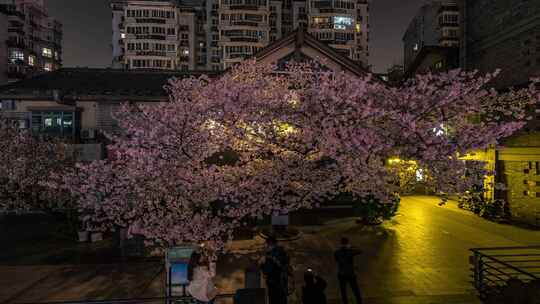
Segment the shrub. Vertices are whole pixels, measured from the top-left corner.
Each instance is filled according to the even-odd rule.
[[[360,199],[354,202],[355,216],[362,218],[363,223],[379,223],[385,220],[389,220],[396,215],[398,210],[400,201],[400,197],[396,195],[390,202],[382,202],[378,199],[372,196],[367,196]]]

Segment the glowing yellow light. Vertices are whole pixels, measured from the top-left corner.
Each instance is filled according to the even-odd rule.
[[[280,133],[287,135],[294,132],[295,130],[295,128],[290,125],[286,123],[278,123],[277,125],[276,123],[277,131]]]
[[[401,162],[401,159],[397,158],[392,158],[388,160],[388,163],[392,165],[393,164],[397,164]]]
[[[356,32],[361,32],[361,27],[360,23],[357,23],[356,26]]]
[[[415,165],[417,164],[417,162],[413,160],[403,160],[399,158],[392,158],[388,159],[388,164],[393,165],[402,163],[406,164]]]

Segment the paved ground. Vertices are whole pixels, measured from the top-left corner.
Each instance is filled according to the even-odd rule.
[[[300,283],[303,271],[309,266],[328,279],[327,295],[331,299],[329,304],[339,303],[335,268],[332,253],[341,236],[348,236],[354,245],[366,251],[357,260],[360,285],[369,304],[454,304],[477,303],[469,281],[468,248],[476,247],[540,245],[540,232],[486,221],[474,215],[458,209],[453,203],[440,207],[436,198],[416,196],[403,198],[399,216],[381,226],[369,227],[356,224],[353,219],[344,219],[328,222],[323,226],[303,227],[304,237],[286,244],[296,269],[296,281]],[[15,259],[14,254],[0,253],[0,303],[14,303],[55,300],[158,296],[163,293],[163,281],[160,264],[155,262],[120,264],[86,264],[64,263],[42,263],[56,259],[30,258],[24,256],[25,250],[16,250],[22,257]],[[238,241],[231,246],[232,252],[221,259],[218,271],[220,275],[218,285],[223,293],[229,293],[243,286],[243,268],[256,259],[262,248],[262,239],[251,241]],[[28,263],[10,263],[27,259]]]

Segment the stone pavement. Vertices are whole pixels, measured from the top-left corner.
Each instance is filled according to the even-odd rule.
[[[353,245],[365,251],[356,261],[360,285],[368,304],[460,304],[479,303],[469,282],[468,248],[474,247],[540,245],[540,232],[486,221],[451,204],[438,207],[438,199],[431,197],[416,196],[403,198],[399,215],[392,220],[380,226],[364,226],[356,224],[352,218],[332,221],[322,226],[302,226],[303,236],[296,241],[284,243],[290,253],[295,270],[296,292],[291,298],[290,304],[299,299],[303,272],[308,266],[323,276],[328,282],[327,294],[330,304],[339,303],[339,297],[333,251],[343,235],[349,237]],[[14,303],[85,299],[104,299],[134,297],[150,297],[163,295],[164,278],[161,263],[157,261],[121,264],[116,263],[104,264],[111,261],[84,263],[61,263],[44,263],[55,258],[21,257],[15,260],[20,263],[12,263],[16,257],[0,252],[0,303]],[[243,268],[259,259],[263,249],[263,239],[257,238],[253,240],[236,241],[230,246],[231,251],[220,259],[218,267],[218,286],[222,293],[232,293],[243,286]],[[26,251],[16,250],[22,255]]]

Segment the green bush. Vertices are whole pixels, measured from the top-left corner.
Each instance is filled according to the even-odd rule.
[[[382,202],[378,199],[370,195],[354,201],[354,205],[355,215],[361,218],[363,222],[368,223],[379,223],[385,220],[389,220],[396,215],[398,210],[400,201],[400,197],[396,195],[390,202]]]

